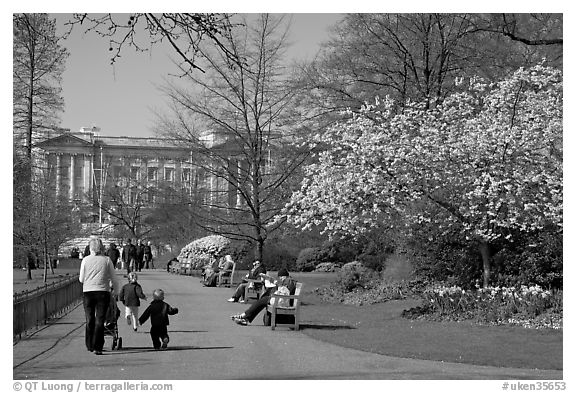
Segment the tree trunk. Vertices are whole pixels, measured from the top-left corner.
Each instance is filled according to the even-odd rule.
[[[259,238],[256,243],[255,252],[255,260],[257,260],[262,261],[263,257],[263,251],[264,239],[260,238]]]
[[[48,249],[45,242],[44,247],[44,276],[43,280],[45,284],[47,281],[48,269],[48,265],[50,262],[49,260]],[[46,243],[46,238],[45,241]]]
[[[480,253],[481,253],[483,264],[483,287],[485,288],[489,286],[490,276],[491,271],[490,262],[489,244],[483,240],[479,246]]]

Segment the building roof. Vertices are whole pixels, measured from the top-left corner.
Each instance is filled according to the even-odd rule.
[[[52,147],[65,145],[70,146],[97,147],[95,146],[114,147],[119,147],[127,149],[140,148],[167,149],[173,150],[176,149],[190,151],[189,147],[184,145],[176,140],[165,138],[146,137],[112,136],[103,136],[90,132],[65,132],[55,137],[48,138],[36,145],[41,148]]]

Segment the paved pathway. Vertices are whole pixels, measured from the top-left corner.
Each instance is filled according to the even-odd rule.
[[[489,367],[431,361],[397,358],[345,348],[315,340],[303,333],[285,329],[272,330],[262,325],[260,315],[251,326],[238,326],[228,317],[244,310],[247,305],[225,302],[233,290],[226,288],[205,288],[199,282],[198,278],[174,275],[158,270],[140,272],[140,282],[150,300],[153,288],[163,288],[166,293],[166,302],[180,309],[180,314],[171,317],[170,333],[171,341],[166,351],[153,351],[148,333],[149,321],[136,333],[125,323],[123,311],[119,324],[120,335],[123,340],[123,350],[110,351],[111,337],[106,337],[105,353],[100,357],[86,351],[84,345],[84,317],[81,305],[55,323],[45,327],[33,336],[13,346],[13,379],[64,380],[178,380],[211,379],[467,379],[504,380],[539,379],[562,379],[562,371],[535,370]],[[306,307],[303,307],[303,320],[306,321]],[[143,302],[142,312],[149,302]]]

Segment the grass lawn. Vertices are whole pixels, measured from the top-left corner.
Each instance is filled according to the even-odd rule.
[[[563,369],[563,331],[548,329],[539,330],[513,326],[483,326],[466,322],[435,322],[405,319],[401,315],[402,311],[421,304],[418,300],[404,300],[361,306],[323,303],[314,293],[314,288],[325,285],[334,278],[334,274],[324,273],[294,273],[293,276],[304,283],[302,317],[302,331],[313,338],[346,347],[397,357],[434,360],[504,367],[511,367],[535,369]]]
[[[44,281],[44,272],[43,268],[32,270],[32,280],[27,280],[27,272],[28,271],[16,268],[13,269],[13,292],[14,294],[25,291],[35,289],[44,285],[56,282],[79,273],[79,261],[78,263],[78,267],[70,266],[54,269],[54,273],[51,273],[49,268],[47,273],[46,284]]]

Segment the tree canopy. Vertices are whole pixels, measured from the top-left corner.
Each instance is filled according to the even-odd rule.
[[[329,232],[359,233],[384,221],[395,211],[410,223],[434,222],[440,230],[457,228],[482,247],[501,237],[510,238],[512,230],[526,232],[539,229],[548,224],[562,228],[562,74],[559,70],[539,65],[528,69],[521,69],[498,83],[488,83],[476,77],[460,84],[461,91],[453,93],[434,109],[427,109],[427,102],[408,102],[404,111],[398,112],[394,100],[387,99],[364,108],[361,112],[329,129],[317,138],[326,148],[317,155],[318,162],[308,165],[301,190],[293,195],[288,208],[290,220],[303,228],[321,224]]]

